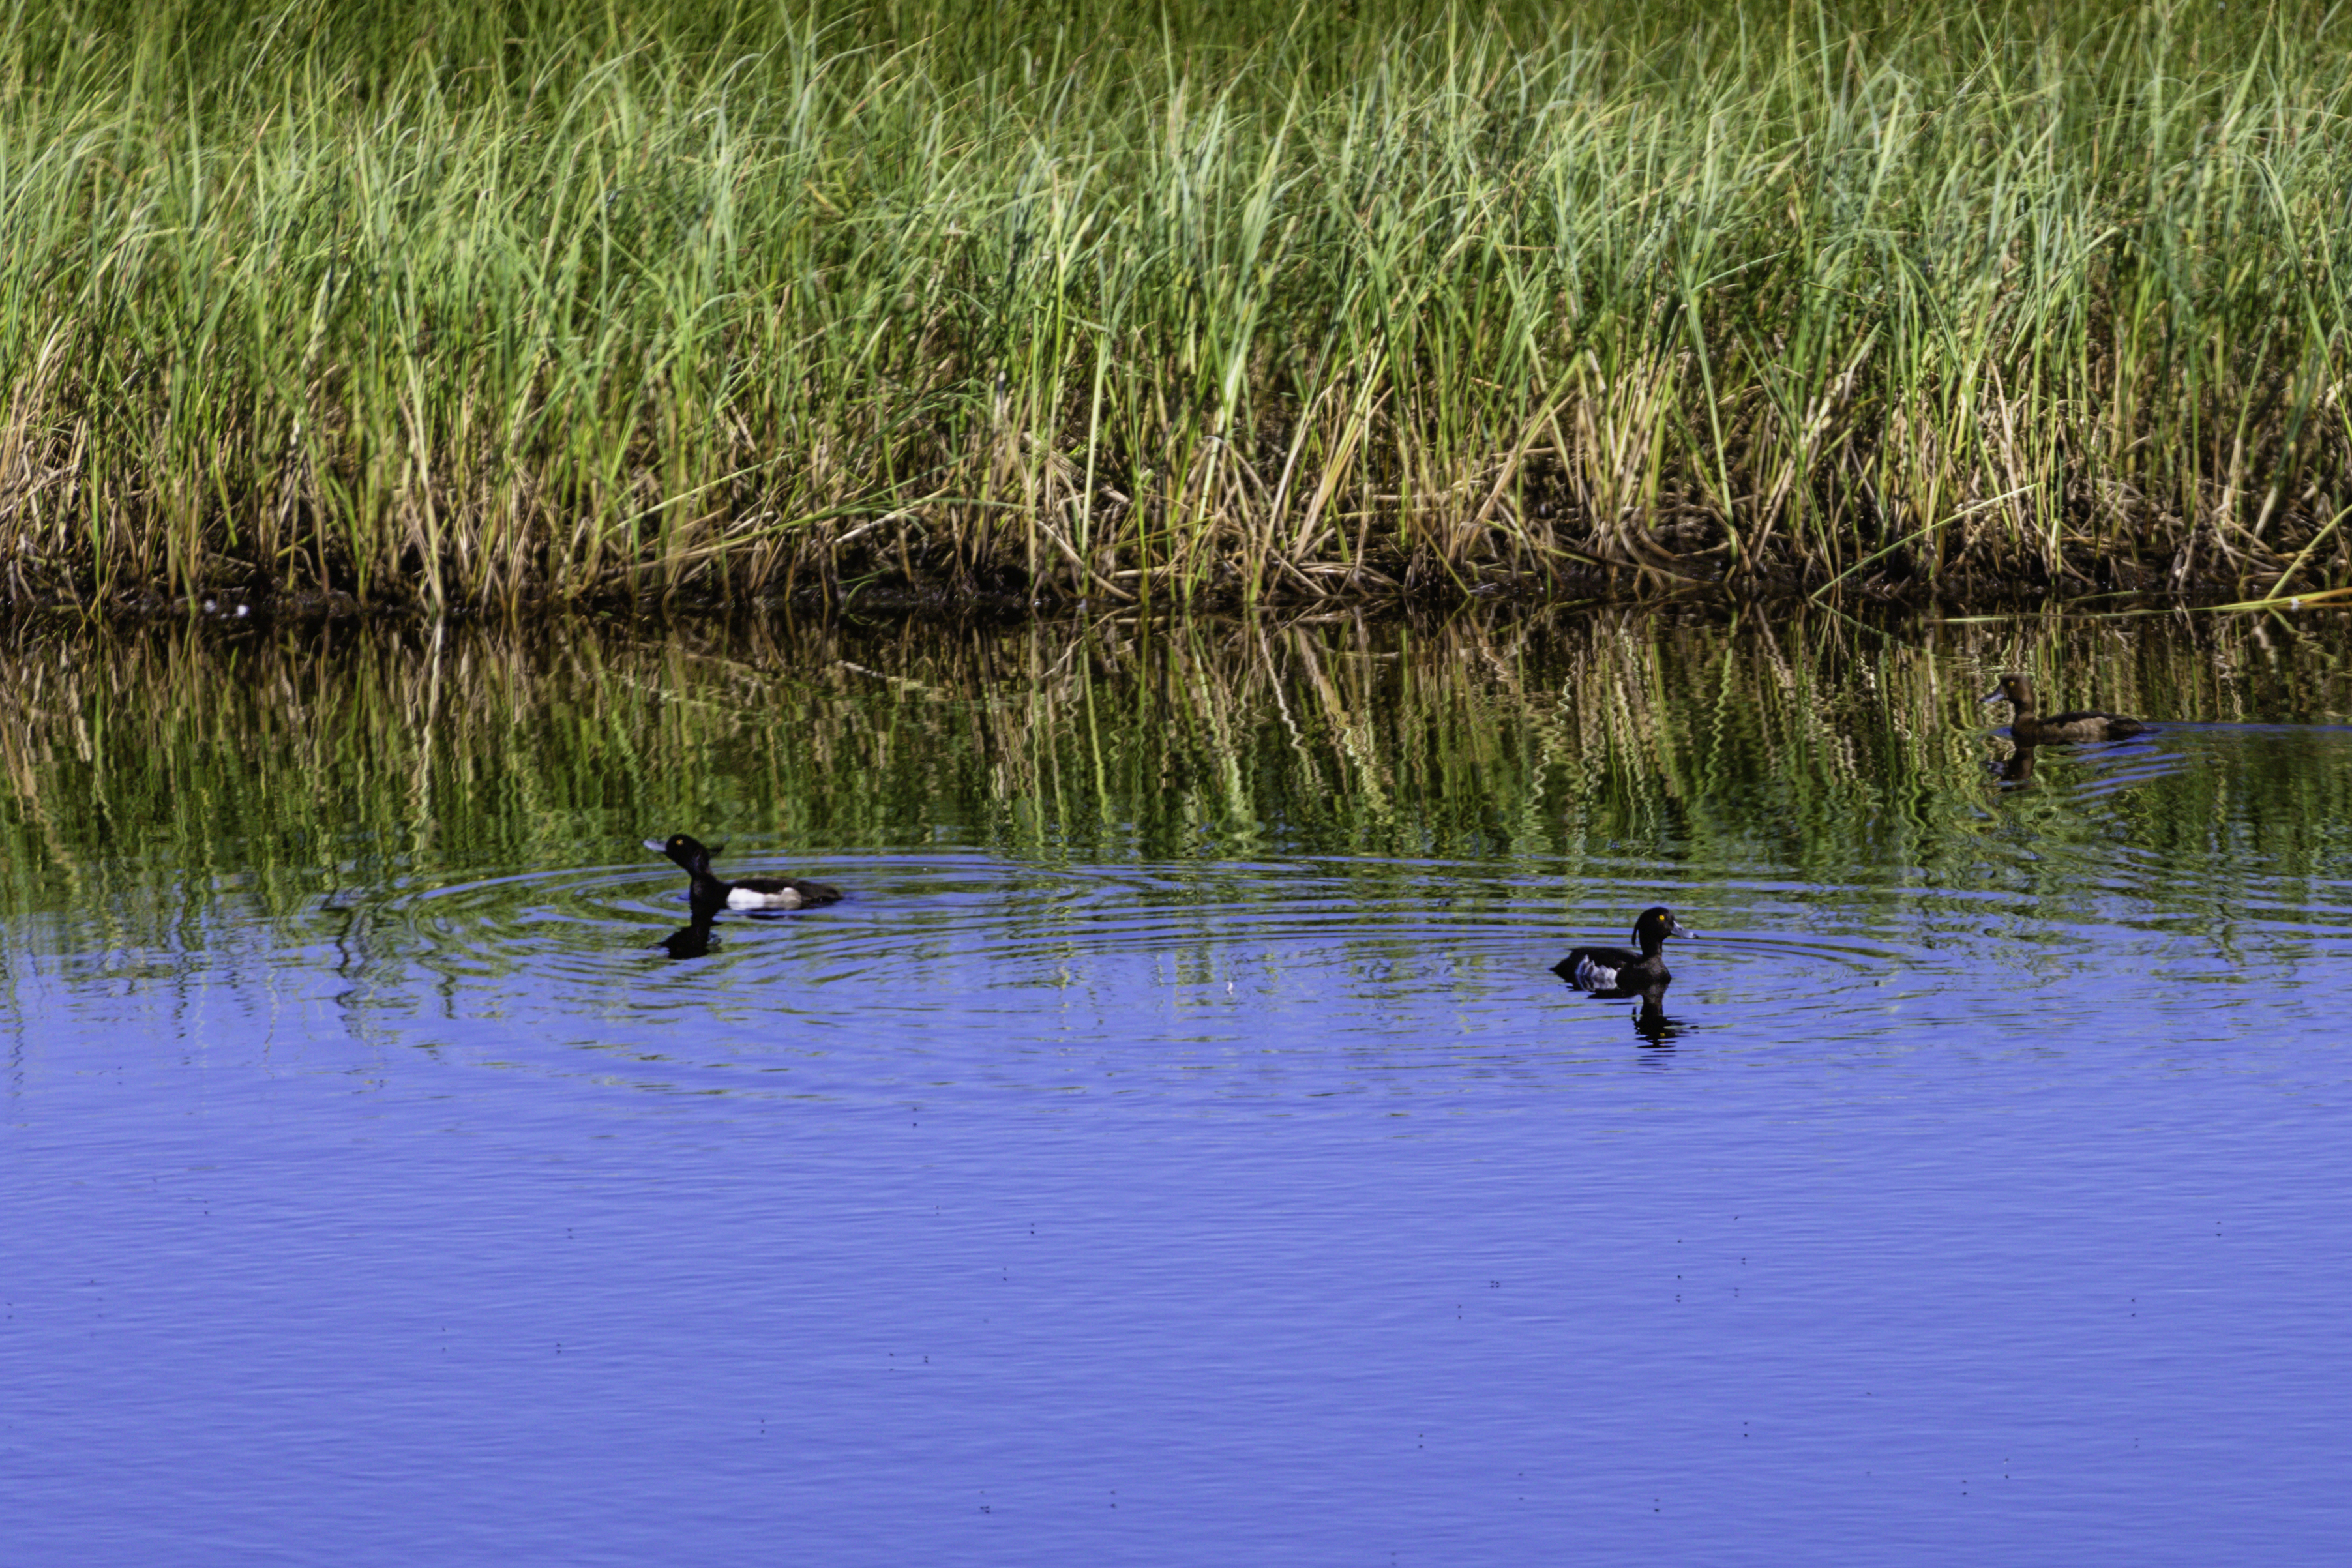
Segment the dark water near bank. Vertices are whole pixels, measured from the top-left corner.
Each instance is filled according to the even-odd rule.
[[[10,1563],[1525,1562],[2316,1563],[2352,1539],[2352,689],[2339,620],[1744,623],[1611,612],[1480,628],[1220,624],[971,632],[275,632],[27,640],[0,651],[0,1512]],[[717,922],[706,956],[673,962],[656,944],[687,923],[682,876],[637,841],[679,829],[729,841],[722,869],[791,869],[853,890],[836,908]],[[1566,992],[1548,966],[1663,901],[1693,926],[1661,1019]],[[1975,698],[2013,666],[2061,696],[2177,720],[2117,747],[2042,750],[2024,776]]]

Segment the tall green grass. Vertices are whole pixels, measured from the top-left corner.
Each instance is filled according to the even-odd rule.
[[[0,12],[0,550],[8,596],[329,587],[449,606],[688,591],[767,595],[873,587],[1141,600],[1469,591],[1496,580],[1715,579],[1810,587],[2323,587],[2352,581],[2347,323],[2352,284],[2351,23],[2323,5],[1655,3],[1257,5],[1087,0],[1021,16],[929,0],[714,4],[19,0]]]

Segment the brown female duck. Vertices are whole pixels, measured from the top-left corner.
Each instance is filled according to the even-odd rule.
[[[1983,699],[1988,703],[2006,700],[2013,706],[2011,737],[2021,747],[2088,741],[2119,740],[2145,733],[2147,727],[2134,718],[2092,710],[2069,711],[2044,717],[2039,715],[2032,678],[2020,673],[2004,674],[1997,689]]]

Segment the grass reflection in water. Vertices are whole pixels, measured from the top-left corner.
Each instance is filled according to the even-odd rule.
[[[1107,954],[1146,952],[1171,984],[1223,977],[1242,949],[1279,956],[1305,939],[1372,993],[1541,973],[1566,947],[1665,899],[1712,939],[1685,946],[1682,998],[1756,987],[1777,965],[1790,988],[1969,959],[2034,972],[2109,927],[2178,935],[2190,967],[2255,962],[2240,928],[2341,904],[2352,779],[2332,737],[2307,726],[2336,722],[2352,702],[2336,656],[2250,621],[1896,622],[1620,611],[1426,626],[1352,619],[866,628],[703,622],[649,636],[574,622],[522,632],[466,626],[22,637],[5,652],[0,830],[8,906],[60,949],[235,964],[257,928],[297,946],[339,918],[343,946],[373,951],[425,941],[450,989],[557,957],[604,965],[677,925],[670,867],[646,864],[637,841],[680,826],[730,841],[740,873],[783,868],[855,883],[865,947],[800,944],[824,977],[866,974],[883,945],[929,986],[1079,982]],[[2038,669],[2068,693],[2169,723],[2126,747],[2019,752],[1990,733],[1979,701],[1990,672]],[[2255,946],[2289,967],[2301,946],[2269,933]]]

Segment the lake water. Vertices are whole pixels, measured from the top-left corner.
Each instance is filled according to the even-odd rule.
[[[1128,622],[1013,628],[269,629],[30,636],[0,648],[0,1522],[8,1563],[2324,1563],[2352,1541],[2352,684],[2339,617],[1890,622],[1604,611],[1475,624]],[[849,889],[835,907],[716,922],[706,955],[673,960],[685,879],[638,841],[679,831],[726,842],[721,871],[793,870]],[[1688,925],[1662,1014],[1568,991],[1549,967],[1664,902]],[[2050,695],[2166,720],[2142,740],[2014,758],[1979,697],[2005,668],[2034,670]]]

